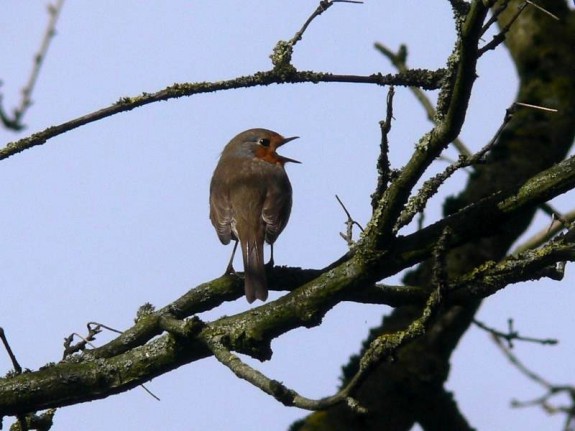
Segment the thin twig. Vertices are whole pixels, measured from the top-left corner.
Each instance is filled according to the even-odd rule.
[[[219,338],[214,337],[208,341],[208,346],[218,361],[228,368],[238,377],[248,382],[270,395],[283,404],[287,406],[295,406],[299,408],[310,410],[318,410],[326,408],[345,401],[349,398],[347,394],[344,390],[338,392],[336,395],[316,400],[304,397],[300,395],[295,391],[289,388],[279,381],[271,379],[259,371],[245,363],[236,355],[227,349]],[[348,405],[354,408],[357,413],[363,413],[366,411],[359,406],[355,400],[349,400]]]
[[[64,346],[63,359],[79,351],[85,350],[87,344],[94,348],[94,346],[90,343],[96,339],[96,335],[101,332],[101,326],[97,324],[91,322],[87,324],[88,334],[84,337],[75,332],[64,338]],[[75,336],[82,340],[72,346],[72,340],[73,342]]]
[[[559,17],[558,17],[546,9],[537,4],[536,4],[529,0],[526,0],[526,4],[527,3],[533,6],[539,10],[546,14],[552,18],[558,21],[560,21]]]
[[[345,240],[350,248],[354,243],[353,238],[353,226],[356,225],[363,233],[363,227],[356,221],[352,218],[349,212],[339,197],[335,195],[336,198],[342,208],[346,214],[347,218],[346,223],[345,221],[346,227],[346,233],[344,234],[340,232],[340,236]]]
[[[511,351],[502,341],[501,337],[496,335],[492,334],[492,338],[495,343],[500,349],[511,363],[523,374],[531,380],[537,383],[547,389],[553,388],[553,385],[541,376],[531,370],[524,365]]]
[[[21,130],[25,127],[22,123],[22,119],[28,109],[32,104],[31,96],[39,76],[41,68],[44,62],[51,41],[56,33],[56,26],[59,16],[64,4],[64,0],[56,0],[55,5],[48,5],[49,20],[48,25],[44,34],[39,51],[35,54],[33,66],[28,81],[21,91],[22,97],[19,106],[14,109],[13,119],[8,117],[0,104],[0,118],[6,127],[16,131]]]
[[[123,331],[118,330],[106,325],[96,322],[90,322],[86,325],[88,325],[88,327],[94,326],[103,328],[115,333],[122,334]]]
[[[534,249],[544,244],[556,235],[562,230],[569,227],[571,223],[575,222],[575,209],[565,214],[561,214],[559,218],[555,212],[551,213],[555,219],[549,226],[537,233],[513,250],[511,254],[516,255],[528,250]]]
[[[0,337],[9,356],[16,374],[20,374],[22,373],[22,369],[20,365],[17,360],[17,359],[10,346],[6,336],[4,330],[1,326],[0,328]]]
[[[513,400],[511,405],[516,408],[536,406],[542,407],[546,412],[551,414],[558,413],[566,413],[565,430],[571,429],[567,427],[572,423],[575,413],[575,386],[569,385],[559,385],[553,384],[538,374],[531,370],[520,361],[518,357],[514,355],[510,348],[504,345],[500,338],[493,334],[493,340],[513,366],[529,379],[543,387],[546,391],[543,395],[532,400],[526,401],[521,401]],[[551,398],[566,393],[572,405],[564,406],[554,406],[550,404]]]
[[[484,35],[489,29],[497,20],[502,13],[506,10],[510,1],[511,0],[506,0],[499,2],[498,6],[492,10],[492,14],[491,16],[487,21],[482,28],[481,34]]]
[[[405,45],[401,45],[397,53],[394,52],[381,43],[375,43],[374,46],[378,51],[390,60],[390,61],[399,72],[407,72],[411,70],[407,65],[407,48]],[[409,88],[425,110],[428,120],[435,124],[436,121],[436,111],[430,100],[422,89],[417,86],[410,86]],[[460,154],[468,156],[472,153],[461,140],[460,138],[454,138],[453,144]]]
[[[476,153],[470,156],[461,156],[457,162],[448,166],[444,171],[425,181],[417,194],[411,197],[408,202],[397,221],[393,231],[397,231],[411,222],[416,214],[423,212],[430,198],[437,193],[441,185],[457,171],[466,167],[481,163],[485,156],[493,147],[497,142],[502,132],[513,117],[516,108],[513,103],[506,111],[502,123],[488,144]]]
[[[535,105],[523,102],[515,102],[515,105],[530,108],[547,112],[557,113],[558,111],[557,109],[553,108],[546,107],[538,105]]]
[[[298,41],[302,39],[304,33],[313,20],[324,12],[329,8],[335,3],[352,3],[359,4],[363,3],[362,1],[346,0],[321,0],[318,6],[306,21],[301,28],[294,36],[289,42],[292,47],[295,46]]]
[[[513,325],[513,320],[511,319],[508,320],[508,332],[503,332],[493,328],[480,321],[476,319],[473,319],[473,323],[480,328],[488,332],[493,336],[506,341],[508,344],[509,348],[513,348],[513,340],[522,341],[545,345],[557,345],[559,341],[556,339],[547,338],[545,339],[530,337],[521,336],[518,331],[514,330]]]
[[[509,31],[511,27],[523,11],[527,6],[527,2],[524,2],[519,6],[517,11],[511,18],[509,22],[504,26],[498,34],[494,35],[491,41],[478,50],[478,57],[480,57],[486,52],[494,49],[502,43],[505,39],[506,35]],[[483,31],[488,30],[485,26]]]
[[[372,209],[375,210],[380,200],[388,186],[391,178],[391,167],[389,159],[389,133],[391,129],[393,114],[393,99],[395,94],[395,90],[393,86],[390,86],[387,96],[386,103],[386,118],[379,123],[381,132],[380,149],[377,165],[378,179],[375,192],[371,196],[372,202],[371,200]]]
[[[148,394],[158,401],[161,401],[161,399],[157,396],[143,384],[141,384],[140,387],[145,390]]]

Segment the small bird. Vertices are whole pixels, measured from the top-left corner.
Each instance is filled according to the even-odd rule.
[[[231,239],[236,241],[226,272],[233,273],[233,259],[239,240],[242,250],[245,278],[245,294],[248,302],[252,303],[255,299],[266,300],[268,295],[263,253],[264,241],[271,245],[271,255],[269,264],[273,265],[273,244],[288,222],[292,205],[292,188],[284,167],[287,162],[299,163],[301,162],[277,154],[277,148],[299,137],[286,138],[273,131],[260,128],[245,130],[233,138],[224,148],[211,180],[210,189],[210,219],[221,242],[228,245]]]

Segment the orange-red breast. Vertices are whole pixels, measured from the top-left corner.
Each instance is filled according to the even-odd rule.
[[[272,245],[270,263],[273,264],[273,244],[288,222],[292,204],[292,188],[284,167],[287,162],[301,163],[278,154],[275,149],[297,137],[286,138],[270,130],[258,128],[244,131],[236,136],[225,146],[213,175],[210,186],[210,219],[222,243],[227,244],[232,240],[236,241],[226,273],[233,272],[232,262],[238,239],[242,249],[245,277],[245,295],[250,304],[257,298],[265,302],[268,294],[263,252],[264,241]]]

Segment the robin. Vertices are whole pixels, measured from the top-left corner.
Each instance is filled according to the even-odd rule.
[[[285,227],[290,215],[292,203],[292,188],[284,167],[287,162],[299,163],[301,162],[277,154],[277,148],[299,137],[286,138],[271,130],[258,128],[246,130],[234,137],[224,148],[211,180],[210,189],[210,219],[221,242],[226,245],[233,239],[235,243],[226,273],[233,273],[233,258],[239,241],[242,250],[245,278],[245,294],[248,302],[252,303],[255,299],[266,300],[268,295],[263,253],[264,241],[271,245],[271,255],[269,265],[273,265],[273,244]]]

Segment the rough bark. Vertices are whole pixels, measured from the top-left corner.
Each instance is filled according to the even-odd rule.
[[[497,191],[506,192],[519,186],[533,176],[563,159],[572,144],[575,132],[575,26],[575,18],[564,0],[547,0],[538,3],[561,19],[558,23],[534,8],[528,7],[512,27],[507,37],[506,44],[515,62],[520,83],[517,101],[558,108],[558,113],[549,113],[533,110],[518,110],[489,156],[488,163],[478,168],[470,178],[465,189],[457,198],[447,200],[444,209],[447,215]],[[393,362],[382,363],[367,378],[355,395],[360,403],[370,411],[365,415],[352,413],[346,406],[338,405],[324,412],[314,413],[291,428],[298,431],[377,430],[408,430],[417,422],[426,430],[460,430],[472,429],[450,393],[443,387],[449,372],[451,355],[468,328],[480,304],[479,299],[462,305],[446,305],[437,316],[433,325],[426,335],[401,348]],[[465,244],[449,253],[447,263],[450,278],[463,274],[489,260],[497,261],[506,255],[512,243],[529,225],[535,209],[529,207],[505,223],[491,226],[491,235],[471,244]],[[404,328],[420,314],[420,308],[412,306],[398,307],[388,316],[384,317],[380,327],[373,329],[365,344],[381,333],[389,333]],[[431,277],[431,264],[426,262],[404,278],[407,285],[427,285]],[[498,19],[500,27],[508,23],[521,1],[512,1],[507,10]],[[358,366],[358,357],[353,357],[345,369],[345,378],[351,376]]]

